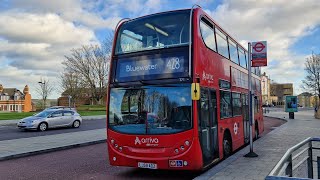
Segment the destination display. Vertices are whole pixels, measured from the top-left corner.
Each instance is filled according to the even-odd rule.
[[[117,65],[116,73],[116,77],[115,82],[123,82],[143,80],[159,79],[168,78],[176,78],[187,77],[189,69],[188,56],[186,52],[175,52],[175,53],[148,55],[150,56],[143,56],[128,58],[119,59]]]

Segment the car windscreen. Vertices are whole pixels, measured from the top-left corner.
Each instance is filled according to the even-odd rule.
[[[118,34],[117,39],[116,50],[115,54],[121,54],[140,51],[167,47],[177,46],[189,44],[189,36],[190,14],[190,10],[183,10],[181,11],[177,11],[158,14],[148,16],[132,20],[124,23],[121,27]]]
[[[46,117],[54,111],[43,111],[41,112],[40,112],[33,116],[40,117]]]
[[[109,116],[108,121],[109,126],[108,127],[118,132],[129,134],[170,134],[184,131],[192,128],[191,111],[191,96],[190,85],[173,85],[164,87],[154,86],[144,86],[132,89],[120,88],[112,88],[110,93]]]

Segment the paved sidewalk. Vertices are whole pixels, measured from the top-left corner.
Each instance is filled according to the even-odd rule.
[[[248,158],[242,157],[250,151],[248,146],[222,162],[195,179],[199,180],[202,179],[206,179],[215,180],[222,179],[226,180],[231,179],[241,180],[242,179],[246,180],[251,179],[265,179],[265,178],[288,149],[308,137],[316,137],[320,136],[320,120],[313,118],[313,110],[300,111],[295,113],[295,119],[289,119],[288,114],[280,110],[265,114],[266,116],[286,119],[288,122],[277,128],[258,140],[254,142],[254,152],[260,155],[256,158]]]
[[[37,154],[41,153],[48,152],[75,147],[93,144],[105,142],[106,140],[106,130],[105,128],[99,129],[84,131],[75,132],[52,135],[32,137],[30,138],[24,138],[9,140],[0,141],[0,161],[3,160]]]

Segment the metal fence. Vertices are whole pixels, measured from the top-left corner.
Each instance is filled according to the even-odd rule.
[[[288,150],[272,170],[269,175],[264,179],[269,180],[273,180],[278,179],[276,180],[291,179],[320,179],[320,142],[320,138],[312,138],[310,137],[292,147]]]

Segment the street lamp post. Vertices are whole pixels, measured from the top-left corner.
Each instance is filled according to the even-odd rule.
[[[44,90],[45,86],[45,82],[40,81],[37,83],[39,83],[41,87],[42,94],[43,106],[42,104],[44,110],[45,107],[45,99],[43,98],[44,92],[45,88]]]
[[[73,97],[69,95],[68,98],[69,108],[71,108],[71,105],[70,107],[71,103],[71,98]]]

